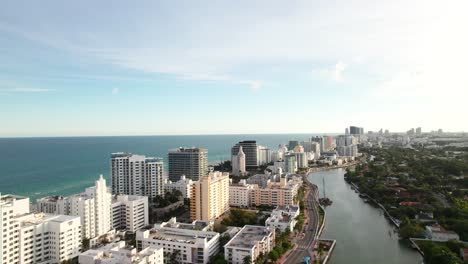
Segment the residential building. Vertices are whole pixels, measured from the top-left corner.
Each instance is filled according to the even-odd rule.
[[[251,192],[253,188],[253,185],[249,184],[247,184],[246,180],[240,180],[240,182],[238,183],[231,183],[229,186],[229,204],[230,206],[239,207],[249,207],[250,205],[251,196]]]
[[[239,176],[247,174],[246,173],[246,156],[241,145],[239,148],[237,154],[231,156],[232,174],[236,175],[234,176]]]
[[[219,233],[210,231],[205,231],[196,220],[193,224],[185,224],[177,223],[174,217],[170,221],[159,224],[155,224],[152,228],[144,230],[140,230],[136,232],[137,249],[139,250],[151,246],[159,246],[163,247],[165,258],[164,263],[168,263],[171,254],[176,254],[176,260],[180,263],[193,263],[208,264],[210,256],[216,255],[219,251]]]
[[[295,153],[288,153],[284,155],[285,167],[285,173],[289,173],[292,174],[297,172],[298,166],[296,157]]]
[[[296,152],[301,153],[299,152],[304,152],[304,147],[301,145],[299,144],[295,146],[293,150],[293,152]]]
[[[341,135],[336,138],[336,146],[337,144],[336,150],[339,156],[345,156],[354,157],[358,156],[358,153],[357,138],[351,135]]]
[[[435,224],[430,226],[426,226],[426,237],[434,241],[443,241],[454,240],[459,241],[459,236],[456,232],[446,230],[441,226],[437,224]]]
[[[95,183],[95,186],[87,188],[84,193],[77,194],[65,197],[59,197],[55,196],[42,198],[37,200],[37,208],[43,212],[66,215],[79,216],[81,220],[82,237],[88,239],[95,238],[107,233],[112,228],[111,209],[111,204],[112,196],[102,175]]]
[[[299,141],[295,140],[290,140],[288,143],[288,148],[289,150],[293,150],[298,144],[299,146]]]
[[[256,184],[260,186],[262,188],[266,187],[270,182],[274,182],[279,181],[279,175],[275,174],[267,173],[263,174],[256,174],[246,179],[246,183],[251,185]]]
[[[258,164],[261,165],[267,164],[271,162],[271,159],[272,153],[270,148],[262,146],[259,146],[258,149]]]
[[[111,154],[111,184],[112,194],[118,194],[137,195],[153,197],[158,195],[162,195],[163,189],[163,161],[161,158],[147,157],[143,155],[138,155],[130,153],[119,152]]]
[[[172,192],[173,190],[177,190],[181,192],[184,199],[185,198],[190,198],[191,185],[192,187],[193,183],[194,182],[190,179],[186,178],[186,176],[182,175],[178,181],[174,182],[170,181],[171,180],[166,180],[164,186],[164,193],[168,192]]]
[[[308,168],[308,153],[306,152],[294,152],[295,158],[296,158],[297,168]],[[288,165],[289,167],[289,162]]]
[[[256,141],[254,140],[249,140],[245,141],[242,141],[234,145],[231,149],[231,156],[236,155],[239,151],[240,146],[242,146],[243,152],[245,153],[246,161],[246,169],[253,169],[257,167],[259,165],[258,160],[258,146]]]
[[[255,184],[251,192],[251,205],[254,206],[266,205],[271,206],[283,206],[295,204],[294,198],[297,194],[298,190],[302,184],[302,181],[300,177],[294,177],[289,180],[283,177],[279,182],[268,182],[267,186],[263,188]]]
[[[169,169],[168,178],[173,182],[177,182],[183,174],[189,179],[196,181],[202,177],[207,175],[209,171],[208,168],[208,151],[207,149],[192,147],[194,148],[190,148],[180,147],[180,148],[169,150],[168,157],[169,165]]]
[[[316,136],[311,138],[311,141],[317,143],[320,148],[320,152],[319,153],[325,152],[326,151],[325,148],[325,144],[324,144],[325,142],[324,137],[320,136]]]
[[[195,182],[192,186],[190,206],[190,215],[192,220],[196,220],[211,221],[229,211],[229,173],[215,171]]]
[[[293,231],[296,224],[297,223],[296,218],[300,212],[299,206],[295,205],[289,205],[285,206],[279,206],[272,211],[271,215],[265,222],[265,226],[269,227],[272,231],[278,229],[282,231],[280,232],[285,232],[286,230]]]
[[[244,259],[249,256],[250,260],[249,264],[250,263],[254,263],[260,254],[266,255],[272,250],[274,246],[275,236],[275,230],[272,230],[267,227],[250,225],[245,225],[224,247],[225,260],[230,264],[241,264],[245,263]]]
[[[112,228],[118,230],[126,230],[131,232],[135,232],[149,224],[148,201],[148,196],[122,195],[118,195],[113,197],[112,202]]]
[[[10,195],[1,195],[0,200],[0,238],[0,263],[20,263],[29,264],[37,263],[46,264],[59,263],[73,258],[79,255],[81,247],[81,228],[80,217],[73,216],[55,215],[40,213],[29,213],[29,198],[20,196]]]
[[[95,249],[88,250],[80,254],[78,260],[79,264],[163,264],[164,258],[163,246],[155,246],[153,245],[145,248],[138,252],[136,249],[130,246],[126,246],[125,241],[121,241],[119,242],[111,243]]]
[[[351,135],[360,135],[364,134],[364,128],[360,127],[352,126],[350,126],[349,131]]]

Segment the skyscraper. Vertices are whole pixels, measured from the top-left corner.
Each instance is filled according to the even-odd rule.
[[[289,150],[293,150],[298,144],[299,146],[299,141],[295,140],[290,140],[288,143],[288,148]]]
[[[231,163],[232,165],[232,173],[237,176],[244,175],[245,175],[246,171],[246,157],[244,152],[243,151],[242,146],[240,146],[239,149],[238,153],[236,155],[232,155]]]
[[[267,164],[271,162],[271,157],[272,153],[270,148],[262,146],[258,146],[258,164],[261,165]]]
[[[321,136],[316,136],[311,138],[311,141],[314,142],[318,143],[320,148],[320,152],[325,152],[325,145],[324,138]]]
[[[246,169],[251,169],[255,168],[259,165],[258,162],[258,146],[255,140],[249,140],[247,141],[242,141],[233,146],[231,150],[231,156],[233,155],[237,155],[239,149],[241,145],[244,153],[245,153],[246,159]]]
[[[416,133],[417,135],[421,135],[422,133],[422,129],[423,128],[420,127],[416,128]]]
[[[360,135],[364,134],[364,128],[360,127],[352,126],[350,126],[350,134],[353,135]]]
[[[192,185],[190,207],[190,215],[192,220],[198,220],[211,221],[220,216],[229,210],[229,174],[217,171],[209,173],[208,175],[202,177]]]
[[[137,195],[153,197],[163,194],[163,162],[161,158],[147,157],[143,155],[137,155],[129,153],[120,152],[111,154],[111,188],[113,194],[118,194]]]
[[[173,149],[169,150],[168,156],[169,164],[169,180],[175,182],[179,180],[182,175],[185,175],[187,179],[192,179],[190,180],[197,181],[202,177],[207,175],[209,171],[208,168],[208,151],[207,149],[192,147],[194,148],[189,148],[179,147],[181,148]]]

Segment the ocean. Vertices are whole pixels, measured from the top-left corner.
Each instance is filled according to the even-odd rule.
[[[13,194],[29,196],[33,202],[38,198],[49,195],[67,195],[82,192],[87,187],[94,185],[94,181],[102,174],[109,180],[110,166],[110,154],[114,152],[128,152],[156,157],[162,157],[167,165],[167,153],[169,149],[180,147],[200,147],[208,149],[208,158],[211,163],[230,159],[230,149],[236,142],[244,140],[257,140],[258,144],[269,147],[273,150],[277,149],[279,144],[285,144],[290,140],[306,140],[318,134],[257,134],[253,135],[213,135],[167,136],[128,136],[106,137],[68,137],[46,138],[0,138],[0,193],[5,194]]]

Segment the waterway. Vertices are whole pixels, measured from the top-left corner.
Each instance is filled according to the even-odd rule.
[[[310,180],[319,187],[320,197],[323,195],[323,179],[325,179],[325,194],[333,201],[332,205],[326,208],[327,216],[325,229],[320,238],[336,239],[337,243],[335,249],[329,262],[331,264],[361,264],[365,263],[388,264],[411,264],[422,263],[422,258],[418,252],[412,249],[398,239],[397,233],[394,233],[395,228],[384,216],[383,212],[369,204],[365,203],[343,178],[345,172],[344,168],[326,171],[318,172],[309,175]]]

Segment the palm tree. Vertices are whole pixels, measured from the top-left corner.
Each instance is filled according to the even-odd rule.
[[[243,264],[251,264],[251,256],[245,256],[243,259]]]

